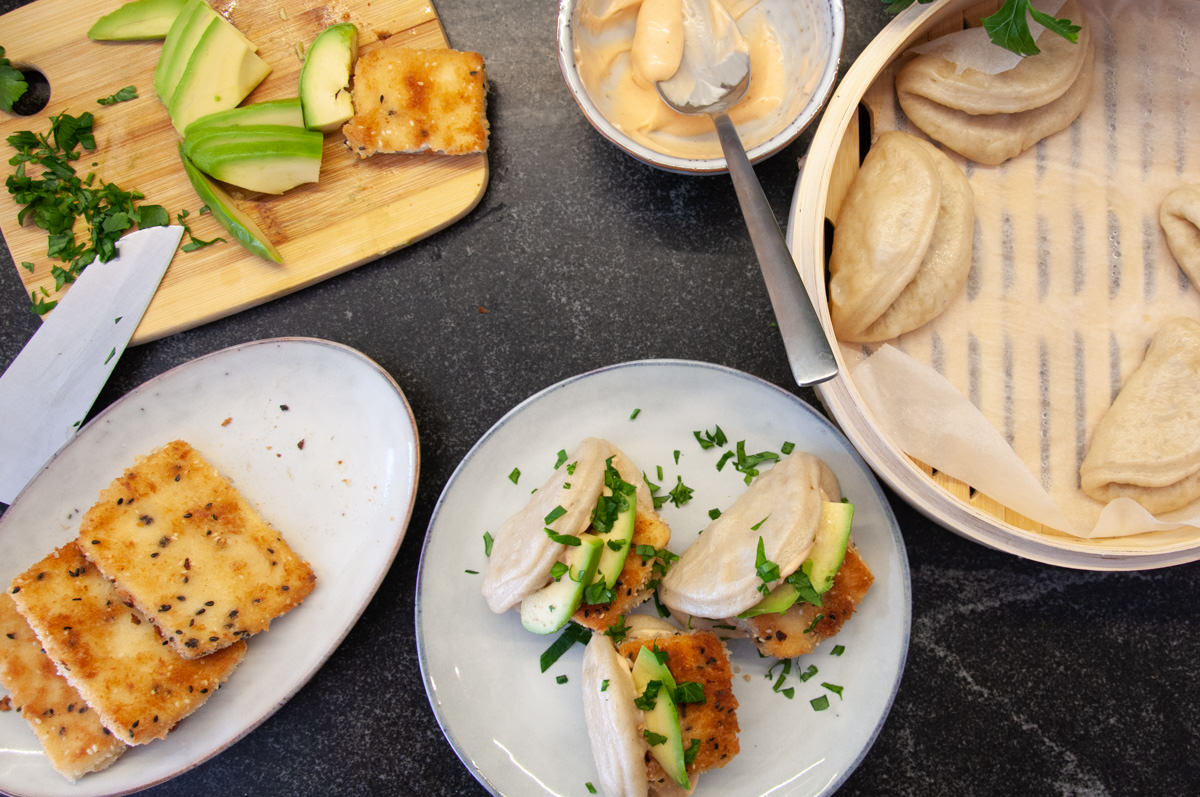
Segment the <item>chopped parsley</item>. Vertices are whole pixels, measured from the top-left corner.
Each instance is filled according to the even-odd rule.
[[[614,591],[606,585],[605,578],[601,575],[599,579],[585,588],[583,598],[583,602],[590,605],[603,604],[608,604],[615,600],[616,596]]]
[[[702,703],[706,702],[703,686],[700,683],[692,681],[682,682],[677,684],[674,694],[674,699],[677,704],[688,703]]]
[[[569,567],[565,563],[556,561],[552,567],[550,573],[550,575],[553,581],[559,581],[563,575],[569,572]]]
[[[572,621],[568,623],[560,636],[540,655],[540,671],[544,673],[552,665],[568,650],[576,643],[585,644],[590,640],[591,636],[590,630]]]
[[[683,482],[681,476],[677,476],[677,483],[668,493],[671,502],[674,506],[679,507],[689,502],[693,496],[694,490]]]
[[[737,471],[743,474],[745,482],[748,486],[759,473],[758,466],[766,462],[778,461],[780,457],[778,453],[770,451],[762,451],[752,455],[746,455],[745,440],[736,443],[736,459],[733,465]]]
[[[644,711],[650,711],[655,707],[658,697],[663,685],[661,681],[657,680],[652,680],[647,683],[641,696],[635,698],[634,703],[635,707]]]
[[[626,624],[624,615],[620,615],[615,623],[614,623],[603,633],[613,640],[614,645],[618,645],[623,642],[629,630]]]
[[[693,431],[694,437],[702,449],[707,450],[716,447],[723,447],[728,441],[725,434],[719,425],[715,425],[713,432],[706,431],[702,432],[698,430]]]
[[[509,479],[512,483],[517,484],[521,474],[520,468],[514,467],[508,476]]]
[[[722,513],[719,508],[713,508],[708,511],[708,515],[710,519],[714,520],[718,518]]]
[[[560,449],[557,454],[556,463],[555,461],[554,469],[556,470],[559,468],[567,461],[568,455],[565,449]]]
[[[556,505],[544,518],[544,524],[549,525],[559,518],[566,514],[566,510],[560,505]]]
[[[664,743],[668,740],[667,736],[656,733],[644,728],[643,732],[643,736],[649,745],[653,747]]]
[[[19,70],[12,66],[9,60],[5,56],[4,48],[0,46],[0,110],[11,111],[14,104],[28,91],[28,84],[24,76]]]
[[[577,546],[581,545],[581,540],[575,536],[567,534],[561,534],[556,532],[550,528],[545,528],[544,530],[548,537],[554,542],[569,546]]]
[[[138,98],[138,93],[135,86],[129,85],[106,97],[97,99],[97,103],[103,106],[111,105],[122,102]]]
[[[685,766],[690,766],[694,761],[700,749],[701,743],[700,739],[692,737],[688,748],[684,750],[684,758]]]
[[[757,574],[762,582],[756,589],[765,596],[770,590],[770,584],[780,578],[779,565],[766,558],[763,539],[760,535],[758,542],[755,565]]]

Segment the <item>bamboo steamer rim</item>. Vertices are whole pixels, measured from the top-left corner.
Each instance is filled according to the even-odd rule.
[[[1150,544],[1145,535],[1087,540],[1044,527],[973,490],[971,486],[934,470],[903,453],[885,436],[848,375],[848,368],[838,346],[833,347],[840,371],[835,378],[816,386],[818,397],[844,433],[885,483],[922,514],[953,532],[988,547],[1042,563],[1084,570],[1124,571],[1164,567],[1200,560],[1200,539]],[[851,65],[831,98],[817,128],[794,193],[787,234],[797,267],[829,337],[836,340],[828,307],[825,268],[825,226],[836,172],[845,172],[847,150],[855,156],[850,176],[857,170],[858,117],[861,99],[880,73],[898,56],[950,19],[977,21],[1000,6],[996,0],[938,0],[925,6],[915,3],[892,20]]]

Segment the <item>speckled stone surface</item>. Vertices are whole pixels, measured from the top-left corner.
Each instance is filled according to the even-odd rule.
[[[200,355],[252,339],[291,335],[323,337],[355,347],[383,365],[403,387],[415,414],[421,436],[421,487],[409,530],[395,563],[357,625],[317,675],[272,717],[230,749],[151,792],[160,795],[464,795],[485,793],[447,744],[430,709],[419,673],[413,618],[418,555],[433,506],[448,476],[472,444],[515,403],[562,378],[614,362],[653,357],[695,358],[735,367],[787,388],[816,405],[813,391],[793,388],[763,284],[728,180],[661,173],[629,159],[593,132],[572,102],[556,66],[554,3],[549,0],[434,0],[453,46],[483,52],[488,63],[492,130],[490,185],[480,205],[461,222],[407,249],[265,306],[125,352],[96,406],[100,409],[143,381]],[[1193,617],[1200,592],[1200,564],[1136,573],[1078,572],[1037,564],[980,547],[929,522],[889,493],[904,534],[912,573],[912,636],[905,673],[889,717],[861,764],[840,789],[844,795],[1057,795],[1195,794],[1200,788],[1200,640]],[[37,326],[6,249],[0,256],[0,365],[9,363]],[[757,169],[776,214],[784,219],[809,134]],[[845,63],[853,59],[889,19],[878,0],[848,0]]]

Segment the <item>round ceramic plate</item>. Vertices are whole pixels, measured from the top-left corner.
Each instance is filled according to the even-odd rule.
[[[0,520],[0,584],[7,584],[15,575],[76,535],[79,519],[106,485],[139,456],[175,439],[185,439],[220,470],[315,569],[318,585],[301,606],[272,623],[270,630],[250,639],[245,659],[218,693],[163,740],[128,750],[113,766],[71,784],[50,767],[35,736],[17,712],[0,713],[0,791],[16,795],[99,795],[135,791],[171,778],[228,747],[276,711],[315,673],[352,627],[389,568],[406,530],[414,501],[419,464],[416,426],[404,395],[384,370],[360,353],[341,345],[314,339],[278,339],[249,343],[204,356],[161,375],[123,397],[86,425],[30,483]]]
[[[741,372],[714,365],[680,361],[644,361],[617,365],[572,378],[541,391],[510,411],[472,448],[446,485],[431,519],[420,563],[416,618],[420,663],[429,699],[448,741],[474,776],[493,793],[586,795],[588,783],[598,782],[583,719],[579,683],[583,646],[576,645],[543,674],[539,656],[559,635],[539,636],[523,630],[516,610],[499,616],[489,612],[479,591],[486,560],[483,536],[523,505],[554,468],[559,450],[571,450],[584,436],[606,437],[627,453],[664,496],[681,483],[694,491],[686,503],[667,502],[660,511],[673,530],[670,550],[682,553],[709,521],[709,509],[728,506],[747,486],[733,466],[715,467],[723,454],[745,441],[746,452],[778,451],[786,441],[823,458],[838,475],[844,493],[855,505],[854,540],[876,577],[871,592],[837,638],[789,665],[783,684],[784,666],[760,657],[746,640],[731,641],[742,752],[725,767],[702,775],[695,795],[829,794],[851,773],[874,740],[890,708],[906,658],[911,608],[908,562],[895,519],[876,481],[848,442],[824,418],[792,394]],[[701,447],[694,433],[704,438],[719,426],[729,441],[723,446]],[[817,675],[802,681],[799,674],[813,664]],[[828,699],[829,708],[818,712],[810,701]],[[821,684],[842,686],[841,698]],[[845,648],[841,655],[832,654],[834,642]]]

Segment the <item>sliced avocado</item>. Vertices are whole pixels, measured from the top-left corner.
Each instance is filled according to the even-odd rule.
[[[824,502],[816,533],[814,545],[801,569],[808,577],[814,589],[819,595],[831,589],[835,577],[842,564],[850,535],[855,505],[847,502]]]
[[[606,542],[597,571],[604,579],[606,587],[610,589],[614,587],[621,573],[631,546],[636,522],[636,487],[622,480],[610,463],[611,475],[606,472],[606,480],[611,480],[611,476],[615,476],[616,494],[609,485],[604,486],[602,501],[613,501],[623,499],[610,528],[607,532],[600,535]]]
[[[166,35],[155,70],[153,83],[155,91],[164,105],[169,106],[175,88],[186,66],[194,46],[215,14],[204,0],[185,0],[184,6],[178,13]]]
[[[213,178],[253,191],[278,194],[301,184],[318,181],[323,151],[323,134],[303,128],[283,125],[251,125],[226,127],[205,127],[185,137],[182,146],[183,154],[198,168]]]
[[[213,215],[242,246],[254,254],[277,263],[282,263],[281,255],[253,219],[238,208],[231,197],[205,176],[183,153],[181,147],[180,155],[185,171],[197,194]]]
[[[298,89],[302,102],[305,126],[310,129],[326,132],[336,129],[351,118],[354,112],[350,87],[350,82],[358,52],[356,27],[353,23],[345,22],[332,25],[321,32],[309,47],[299,76]]]
[[[830,589],[837,572],[841,565],[849,539],[854,509],[852,504],[844,502],[823,502],[817,528],[813,547],[798,571],[804,578],[798,580],[800,587],[792,583],[791,577],[778,585],[765,597],[749,609],[739,614],[739,618],[748,618],[763,614],[785,612],[804,595],[801,588],[813,590],[809,595],[812,602],[819,603],[819,596]]]
[[[264,79],[271,69],[255,52],[233,25],[220,16],[215,16],[209,23],[194,48],[172,96],[169,111],[172,122],[181,134],[192,121],[212,113],[234,108]]]
[[[568,547],[566,563],[568,570],[560,578],[525,598],[521,605],[521,620],[524,628],[534,633],[548,634],[558,630],[564,626],[581,604],[584,590],[593,581],[604,541],[596,535],[585,533],[579,536],[580,545]]]
[[[176,17],[183,8],[188,0],[131,0],[112,12],[100,18],[88,31],[88,37],[93,40],[123,41],[164,39]]]
[[[188,125],[184,132],[186,138],[207,128],[262,125],[285,125],[293,127],[303,127],[303,117],[299,97],[259,102],[209,114],[198,119]]]
[[[685,790],[691,788],[686,768],[678,710],[673,697],[676,687],[676,683],[666,664],[659,659],[659,653],[644,645],[639,651],[634,663],[632,674],[636,693],[640,699],[648,699],[647,688],[653,681],[660,684],[652,708],[643,708],[645,719],[645,736],[651,753],[663,768],[667,775]]]

